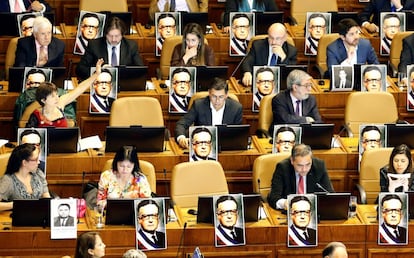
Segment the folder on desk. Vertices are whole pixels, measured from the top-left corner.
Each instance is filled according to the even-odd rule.
[[[50,198],[43,198],[41,199],[17,199],[13,201],[13,209],[11,217],[12,217],[12,226],[19,226],[42,227],[50,227]]]

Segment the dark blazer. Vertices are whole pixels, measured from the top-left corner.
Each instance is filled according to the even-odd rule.
[[[381,226],[382,230],[384,231],[388,238],[389,238],[394,242],[388,242],[384,236],[383,235],[381,231],[380,232],[380,243],[398,244],[405,243],[407,242],[406,236],[407,238],[407,232],[405,227],[398,226],[397,228],[398,230],[399,236],[398,238],[393,235],[393,233],[389,232],[388,227],[387,229],[384,223],[382,223]]]
[[[74,226],[74,221],[75,221],[74,217],[70,216],[69,215],[66,221],[65,220],[65,225],[62,226]],[[60,217],[59,216],[54,218],[54,226],[56,227],[60,227],[61,225],[60,221]]]
[[[182,44],[179,44],[175,46],[175,47],[172,54],[170,64],[172,66],[189,66],[202,65],[200,64],[194,64],[196,65],[189,63],[191,62],[190,58],[187,63],[188,64],[185,64],[183,59],[184,54],[181,54],[181,50]],[[215,56],[213,48],[205,44],[204,58],[205,66],[214,66],[215,64]]]
[[[370,0],[370,1],[365,7],[358,15],[359,21],[360,19],[361,24],[367,21],[375,23],[378,27],[380,24],[380,13],[383,12],[391,12],[391,7],[390,0]],[[414,0],[401,0],[401,4],[403,5],[403,9],[400,11],[407,10],[414,10]],[[370,17],[373,16],[371,21]]]
[[[153,249],[165,248],[165,234],[164,232],[156,231],[155,232],[157,239],[157,240],[154,244],[154,241],[149,239],[143,232],[141,228],[138,232],[140,235],[148,245],[150,245],[152,248]],[[138,240],[138,249],[145,250],[152,250],[143,245]]]
[[[269,52],[269,45],[268,38],[263,39],[254,41],[251,48],[241,66],[241,71],[243,75],[246,72],[253,72],[253,66],[262,66],[268,64]],[[280,64],[296,64],[297,60],[297,48],[285,42],[282,47],[286,54],[286,58]]]
[[[224,17],[224,25],[226,26],[230,26],[229,16],[230,12],[246,12],[242,10],[241,11],[239,4],[242,1],[238,0],[227,0],[226,3]],[[270,0],[263,0],[263,6],[255,6],[251,9],[255,9],[257,11],[268,12],[277,11],[279,10],[277,4],[276,6],[276,1]],[[257,1],[253,1],[253,3],[257,4]],[[245,11],[249,12],[252,10],[247,10]],[[246,1],[247,3],[247,0],[243,0]]]
[[[389,192],[389,188],[388,169],[388,164],[380,169],[380,184],[381,192]],[[411,174],[408,185],[408,191],[414,191],[414,173],[411,173]],[[395,192],[403,192],[403,187],[401,186],[396,189]]]
[[[234,231],[236,235],[236,236],[235,240],[232,236],[229,235],[225,232],[220,224],[217,228],[216,230],[220,231],[221,235],[225,238],[223,242],[223,240],[217,235],[216,236],[216,242],[218,246],[228,245],[224,241],[228,241],[235,245],[238,244],[242,244],[246,241],[244,241],[244,236],[243,229],[238,227],[234,227]]]
[[[338,38],[330,44],[328,45],[327,50],[327,64],[330,75],[332,70],[332,65],[340,65],[347,57],[347,52],[342,39]],[[357,64],[379,64],[379,62],[376,53],[369,40],[361,38],[359,40],[357,52]]]
[[[37,56],[35,40],[34,35],[29,37],[24,37],[19,39],[17,44],[15,60],[14,66],[19,67],[27,67],[36,66]],[[53,36],[51,42],[48,46],[48,60],[44,67],[63,67],[64,53],[65,45],[63,41],[54,37]]]
[[[414,34],[411,34],[403,39],[403,41],[402,45],[403,45],[402,51],[400,55],[400,62],[398,66],[398,71],[401,72],[405,72],[406,74],[407,65],[413,64],[414,62]]]
[[[304,239],[306,238],[304,236],[299,234],[299,233],[293,225],[290,226],[291,231],[289,233],[289,245],[292,246],[311,245],[316,245],[316,230],[311,228],[307,228],[306,231],[308,235],[308,239]],[[294,234],[298,240],[302,242],[301,243],[297,243],[291,236],[291,234]]]
[[[286,199],[289,194],[296,194],[296,178],[294,168],[291,163],[289,157],[276,165],[275,171],[272,178],[271,190],[268,196],[268,203],[272,208],[276,209],[276,202],[280,199]],[[323,187],[330,192],[334,192],[324,161],[320,159],[313,157],[312,160],[312,165],[310,170],[307,175],[306,180],[306,187],[307,193],[321,192],[324,191],[315,184],[318,183]]]
[[[9,1],[7,0],[3,0],[1,1],[0,2],[0,12],[10,12],[10,8]],[[46,1],[42,0],[38,0],[39,2],[45,6],[45,12],[49,12],[51,11],[51,7],[50,6]],[[27,10],[30,8],[32,1],[30,0],[23,0],[23,2],[27,11],[29,11],[31,10]]]
[[[175,134],[176,137],[182,135],[188,135],[188,128],[192,125],[196,126],[205,125],[212,125],[212,118],[210,106],[210,100],[208,96],[206,98],[198,99],[194,101],[192,106],[188,112],[176,123]],[[238,102],[228,97],[226,101],[223,117],[222,124],[242,124],[242,105]]]
[[[108,59],[107,44],[105,36],[100,38],[94,39],[89,41],[88,46],[78,65],[77,64],[76,73],[79,78],[84,79],[88,78],[90,75],[90,68],[95,67],[96,63],[99,58],[103,58],[105,64],[108,64]],[[125,37],[121,40],[119,64],[121,65],[138,66],[143,66],[144,64],[140,56],[137,43],[133,40],[127,39]]]
[[[272,100],[272,104],[273,120],[272,124],[269,129],[269,132],[273,132],[274,125],[279,124],[294,124],[307,123],[306,118],[308,116],[314,118],[315,123],[322,123],[322,121],[317,105],[315,97],[311,95],[306,99],[301,101],[302,103],[302,116],[297,116],[293,105],[291,99],[289,90],[285,90],[278,93]]]

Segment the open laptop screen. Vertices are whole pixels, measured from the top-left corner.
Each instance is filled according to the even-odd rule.
[[[414,149],[414,124],[387,124],[386,127],[386,147],[394,147],[404,143],[405,144],[411,149]]]
[[[78,142],[80,134],[79,127],[75,127],[59,128],[48,128],[47,134],[48,138],[48,153],[76,153],[78,150]]]
[[[217,125],[218,133],[218,141],[219,151],[234,150],[246,150],[250,144],[250,124],[245,124],[243,125]]]
[[[43,199],[29,199],[21,200],[17,199],[13,201],[13,209],[11,217],[12,217],[12,226],[21,226],[44,227],[50,227],[50,198],[45,198]]]
[[[334,126],[334,124],[301,124],[302,130],[301,138],[302,136],[301,142],[308,145],[313,149],[329,149],[331,148]]]
[[[118,92],[123,91],[145,91],[146,89],[146,80],[148,67],[146,66],[118,66]]]
[[[196,90],[197,92],[202,91],[207,91],[212,83],[214,78],[217,77],[226,80],[228,79],[227,73],[228,69],[228,66],[197,66],[196,75]]]
[[[105,223],[108,225],[135,225],[134,199],[107,199],[106,214]]]
[[[317,206],[318,215],[320,220],[344,220],[348,219],[348,214],[350,198],[350,193],[316,193],[317,197]]]

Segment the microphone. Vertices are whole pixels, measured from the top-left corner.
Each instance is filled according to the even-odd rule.
[[[247,56],[247,52],[246,54],[240,61],[233,72],[232,73],[230,77],[233,77],[234,75],[241,65],[246,58]]]
[[[185,231],[187,226],[187,222],[185,222],[183,226],[183,229],[181,234],[180,241],[177,251],[176,258],[180,257],[179,256],[180,250],[183,249],[184,249],[184,245]],[[185,254],[183,251],[183,256],[185,256]]]
[[[347,130],[347,128],[349,125],[349,123],[348,123],[342,127],[338,134],[333,137],[333,139],[331,147],[335,147],[335,142],[337,142],[337,141],[340,137],[340,136],[343,132]]]
[[[329,193],[329,191],[320,184],[319,184],[317,181],[316,186],[325,192],[325,193]]]
[[[166,168],[164,168],[163,171],[164,176],[164,180],[166,192],[166,196],[169,196],[169,188],[166,176],[167,171],[166,173]]]

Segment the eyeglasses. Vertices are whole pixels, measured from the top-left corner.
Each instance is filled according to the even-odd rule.
[[[146,214],[140,215],[139,219],[146,220],[148,220],[152,218],[153,219],[158,219],[158,213],[154,214]]]
[[[235,29],[249,29],[250,27],[250,25],[236,25],[232,27]]]
[[[180,81],[176,80],[172,82],[174,83],[172,84],[177,84],[175,85],[182,84],[187,84],[191,81]]]
[[[380,142],[380,140],[378,139],[365,139],[364,138],[363,143],[369,143],[376,144],[374,143],[379,144]]]
[[[291,145],[295,144],[295,141],[281,140],[276,142],[279,144],[282,145]]]
[[[100,27],[98,26],[88,25],[84,24],[83,26],[82,24],[82,28],[91,29],[97,29]]]
[[[307,87],[305,88],[311,88],[312,87],[312,83],[307,83],[305,84],[301,84],[297,86]]]
[[[31,27],[23,27],[22,30],[25,31],[33,29],[33,26],[29,26]]]
[[[31,86],[35,86],[35,85],[39,86],[42,82],[38,82],[30,81],[26,83],[28,84],[27,85]]]
[[[395,214],[396,212],[397,214],[401,213],[401,209],[383,209],[382,212],[387,214],[389,215],[393,213]]]
[[[217,214],[219,215],[223,215],[221,216],[226,215],[233,215],[237,214],[237,209],[232,209],[234,210],[228,210],[218,211]]]
[[[211,141],[194,141],[193,144],[196,145],[211,145]]]
[[[261,84],[265,84],[268,83],[266,84],[271,84],[275,81],[273,80],[258,80],[257,83]]]
[[[368,83],[372,83],[377,82],[377,83],[381,81],[381,78],[373,78],[371,79],[365,79],[364,82]]]
[[[309,27],[312,29],[318,29],[316,28],[323,29],[327,27],[324,25],[314,25]]]
[[[294,210],[296,211],[292,211],[291,214],[292,215],[296,215],[294,216],[299,215],[310,215],[311,211],[309,210]]]
[[[160,30],[169,29],[173,29],[177,26],[175,25],[162,25],[158,27]]]
[[[109,81],[96,81],[97,84],[105,84],[109,85],[113,82]]]

